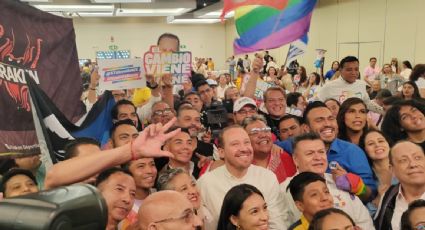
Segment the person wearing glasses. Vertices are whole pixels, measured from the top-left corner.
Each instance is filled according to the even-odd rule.
[[[401,230],[424,230],[425,228],[425,200],[421,199],[415,201],[410,204],[408,210],[403,213],[401,221]]]
[[[152,230],[154,229],[171,230],[177,229],[182,230],[199,229],[202,225],[202,221],[196,214],[196,212],[192,205],[186,197],[177,191],[166,190],[154,193],[147,198],[145,200],[141,206],[138,213],[139,221],[139,228],[142,230]]]
[[[237,124],[241,125],[244,119],[258,114],[258,111],[256,103],[252,98],[246,97],[241,97],[235,101],[233,107],[233,113],[234,123]]]
[[[277,154],[272,154],[272,150],[273,144],[272,137],[271,128],[266,125],[266,121],[264,117],[260,115],[253,115],[253,116],[245,118],[242,123],[242,125],[249,136],[254,153],[254,157],[253,164],[271,170],[277,177],[279,183],[282,183],[287,177],[291,177],[296,173],[296,169],[293,161],[290,155],[283,151]]]
[[[155,124],[160,123],[163,125],[164,125],[168,122],[173,118],[175,117],[175,115],[173,111],[169,105],[166,102],[162,101],[158,101],[152,105],[152,110],[150,122],[151,124]]]
[[[410,141],[403,140],[398,142],[391,148],[389,157],[391,166],[396,177],[399,181],[399,184],[394,185],[389,188],[382,197],[375,219],[375,226],[377,230],[393,230],[400,229],[402,215],[408,208],[409,204],[416,200],[425,199],[425,157],[423,149],[418,145]]]

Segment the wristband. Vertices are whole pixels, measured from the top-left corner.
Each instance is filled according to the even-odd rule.
[[[92,90],[96,90],[96,88],[91,88],[91,87],[88,89]]]
[[[131,161],[137,160],[136,155],[133,150],[133,138],[130,143],[130,149],[131,157]]]

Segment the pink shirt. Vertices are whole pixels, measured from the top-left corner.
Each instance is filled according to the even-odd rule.
[[[381,69],[377,66],[374,67],[376,68],[372,68],[370,65],[366,67],[364,71],[364,78],[370,81],[372,81],[375,79],[375,75],[376,76],[380,73]]]

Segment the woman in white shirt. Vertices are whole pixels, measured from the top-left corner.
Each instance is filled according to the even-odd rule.
[[[410,62],[406,60],[402,62],[402,72],[401,70],[400,74],[406,81],[408,81],[412,71],[412,66]]]

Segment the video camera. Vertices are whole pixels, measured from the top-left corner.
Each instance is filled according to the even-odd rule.
[[[210,106],[206,109],[206,114],[208,127],[211,131],[211,134],[213,139],[217,138],[219,133],[223,128],[227,126],[228,117],[227,116],[227,111],[224,105],[219,101],[213,101]]]

